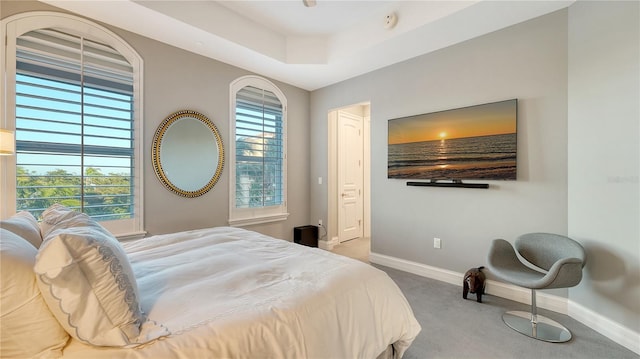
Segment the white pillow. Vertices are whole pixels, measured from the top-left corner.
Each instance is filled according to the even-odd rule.
[[[47,229],[48,233],[39,251],[36,261],[35,270],[38,284],[43,296],[51,311],[68,333],[75,338],[86,343],[99,346],[134,347],[169,334],[166,328],[147,319],[139,306],[139,295],[136,281],[127,256],[119,242],[105,229],[87,215],[76,212],[73,216],[65,214],[63,220]]]
[[[69,337],[50,311],[45,302],[36,283],[36,278],[33,269],[37,250],[24,239],[15,234],[4,229],[0,229],[0,300],[1,304],[0,309],[0,358],[60,357]]]
[[[37,220],[30,212],[22,211],[14,215],[8,219],[0,221],[0,227],[14,233],[20,237],[24,238],[36,248],[39,248],[42,242],[42,238]]]
[[[41,216],[40,231],[43,239],[47,237],[51,231],[55,229],[66,228],[73,226],[81,226],[84,224],[82,223],[75,224],[67,221],[81,214],[81,213],[57,203],[44,210]],[[59,225],[64,221],[65,225]]]

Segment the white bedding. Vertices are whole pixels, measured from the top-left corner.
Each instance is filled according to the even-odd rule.
[[[393,343],[396,358],[400,358],[421,329],[401,291],[385,273],[367,264],[318,249],[306,247],[238,228],[219,227],[155,236],[122,244],[129,256],[139,287],[142,308],[151,319],[166,326],[172,335],[135,349],[103,348],[88,346],[72,339],[64,350],[64,358],[337,358],[375,358]]]

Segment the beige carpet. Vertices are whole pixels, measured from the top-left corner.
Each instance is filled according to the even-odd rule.
[[[366,263],[369,263],[370,243],[370,238],[358,238],[352,240],[346,241],[335,246],[332,250],[332,252],[338,254],[359,260]]]
[[[423,329],[402,359],[422,359],[426,358],[449,359],[536,359],[545,358],[562,359],[566,358],[609,359],[640,359],[638,355],[607,338],[576,320],[565,315],[541,309],[540,313],[563,323],[572,331],[574,338],[567,343],[558,344],[542,342],[522,335],[510,329],[502,322],[501,315],[505,310],[529,310],[529,306],[498,297],[487,295],[483,297],[483,303],[478,303],[473,300],[462,300],[462,287],[419,276],[383,266],[373,265],[388,274],[396,282],[411,304],[415,315]],[[332,252],[369,263],[370,238],[361,238],[345,242],[335,246]]]

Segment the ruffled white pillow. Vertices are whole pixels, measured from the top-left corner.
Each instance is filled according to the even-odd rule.
[[[70,337],[60,325],[47,306],[36,283],[36,277],[33,271],[37,250],[24,239],[16,234],[0,228],[0,358],[50,358],[62,356],[62,349]]]
[[[35,248],[39,248],[42,242],[42,238],[37,220],[30,212],[22,211],[17,213],[8,219],[0,221],[0,228],[3,228],[23,238],[33,245]]]
[[[52,221],[47,222],[46,236],[36,259],[35,270],[39,287],[46,302],[54,315],[69,334],[80,341],[90,344],[100,346],[134,347],[169,334],[166,328],[149,320],[139,307],[139,295],[136,281],[127,256],[119,242],[104,228],[85,214],[75,212],[56,217],[62,220],[56,223]]]
[[[42,222],[39,224],[40,230],[43,240],[54,230],[63,229],[71,227],[78,227],[86,225],[90,221],[96,222],[89,218],[89,221],[81,218],[79,222],[70,220],[80,215],[81,213],[60,204],[56,203],[47,208],[41,215]]]

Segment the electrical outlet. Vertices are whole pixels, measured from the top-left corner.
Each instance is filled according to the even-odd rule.
[[[322,219],[318,219],[318,224],[321,228],[323,225]]]
[[[439,238],[434,238],[434,248],[439,249],[441,248],[441,239]]]

